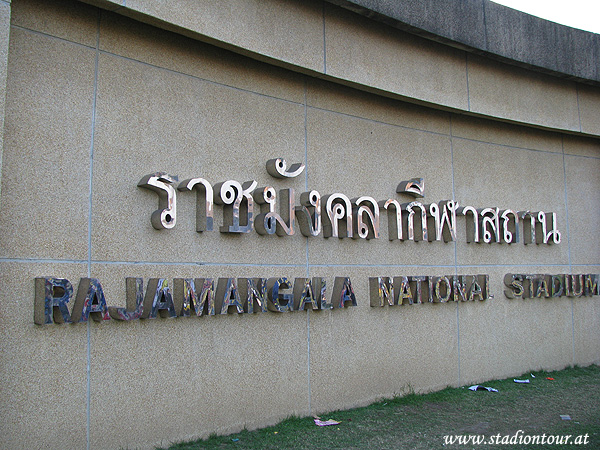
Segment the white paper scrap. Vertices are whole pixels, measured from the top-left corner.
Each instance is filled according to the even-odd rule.
[[[324,421],[315,418],[314,420],[316,425],[321,426],[336,425],[341,423],[339,422],[331,419]]]

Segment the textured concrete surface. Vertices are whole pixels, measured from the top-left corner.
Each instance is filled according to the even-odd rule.
[[[0,253],[4,257],[84,260],[87,254],[90,142],[92,127],[93,86],[94,78],[94,52],[90,49],[62,40],[52,39],[13,27],[11,31],[11,43],[7,87],[1,206],[12,213],[0,216],[0,224],[4,229]]]

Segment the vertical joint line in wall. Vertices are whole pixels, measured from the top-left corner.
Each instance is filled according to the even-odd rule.
[[[452,119],[452,115],[450,112],[449,120],[450,142],[451,171],[452,191],[452,199],[456,202],[455,189],[454,162],[453,155],[453,138]],[[460,342],[459,307],[459,302],[457,302],[456,307],[456,316],[457,338],[457,370],[458,384],[460,387],[461,381],[461,372],[460,349]],[[455,275],[458,275],[457,260],[457,243],[458,242],[454,241],[454,271]]]
[[[312,402],[311,381],[310,350],[310,308],[306,308],[307,322],[307,380],[308,402],[308,412],[309,416],[312,416]]]
[[[566,166],[566,162],[564,144],[564,135],[561,135],[561,142],[563,162],[564,195],[564,197],[566,216],[565,220],[566,222],[566,233],[568,244],[567,248],[568,250],[568,256],[569,272],[572,273],[571,246],[569,223],[568,193],[567,190]],[[571,315],[572,337],[572,365],[575,366],[575,346],[574,315],[574,299],[571,299]]]
[[[312,416],[311,380],[310,351],[310,312],[308,307],[306,312],[307,318],[307,380],[308,402],[308,414]],[[305,183],[305,191],[308,191],[308,171],[307,148],[307,85],[308,81],[305,77],[304,82],[304,90],[303,94],[304,102],[304,157],[305,169],[304,173]],[[306,237],[306,278],[310,277],[309,258],[309,244],[308,237]]]
[[[466,79],[467,99],[467,110],[469,111],[471,110],[470,105],[470,97],[469,82],[469,78],[468,63],[469,65],[468,58],[468,52],[465,52],[465,59]]]
[[[566,171],[566,162],[564,144],[564,135],[561,135],[561,142],[563,162],[563,174],[564,196],[565,211],[566,217],[565,216],[566,228],[566,234],[568,243],[567,247],[568,253],[568,258],[569,270],[572,271],[571,247],[570,230],[569,212],[568,201],[567,182]]]
[[[323,3],[322,13],[323,33],[323,74],[327,74],[326,52],[326,29],[325,12],[325,8],[326,6],[324,0]]]
[[[304,80],[304,90],[303,94],[304,106],[304,155],[305,171],[304,169],[305,186],[304,190],[308,192],[308,154],[307,131],[307,85],[308,81],[306,77]],[[306,276],[309,277],[310,276],[309,269],[309,244],[308,237],[306,237]]]
[[[451,168],[452,195],[453,201],[456,201],[455,188],[455,180],[453,152],[453,138],[452,117],[452,113],[449,113],[449,120],[450,142],[450,146]],[[454,259],[455,273],[457,269],[457,243],[458,242],[454,241]]]
[[[93,96],[92,103],[89,168],[88,212],[88,249],[87,272],[89,278],[91,275],[91,255],[92,247],[91,243],[92,223],[92,198],[94,147],[97,95],[99,55],[100,25],[102,11],[98,10],[95,57],[94,66]],[[86,444],[87,450],[90,450],[91,432],[91,324],[89,320],[87,323],[87,353],[86,376]]]

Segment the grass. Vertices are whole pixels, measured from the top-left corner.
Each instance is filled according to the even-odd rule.
[[[341,424],[322,427],[316,426],[313,418],[291,418],[271,427],[224,436],[212,436],[207,439],[173,445],[168,450],[202,450],[206,449],[257,450],[302,449],[310,450],[351,449],[408,449],[421,450],[461,448],[466,449],[484,448],[524,450],[533,449],[600,449],[600,366],[577,367],[555,372],[533,372],[534,378],[529,373],[517,378],[530,380],[530,384],[516,384],[512,378],[487,382],[482,384],[495,388],[500,392],[472,391],[464,388],[448,388],[438,392],[423,395],[411,394],[375,403],[367,407],[334,412],[321,416],[323,420],[332,418]],[[574,438],[587,435],[588,445],[527,445],[516,443],[511,445],[509,439],[516,436],[539,436],[570,435]],[[481,436],[498,438],[506,445],[474,445],[472,441],[467,445],[444,443],[445,435]],[[572,420],[563,420],[560,415],[569,415]]]

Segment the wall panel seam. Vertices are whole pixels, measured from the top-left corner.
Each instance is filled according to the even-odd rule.
[[[252,267],[261,268],[265,267],[296,268],[306,269],[306,263],[231,263],[209,262],[205,263],[185,262],[141,261],[124,261],[92,260],[91,264],[121,265],[128,266],[163,266],[167,267],[171,266],[204,267]],[[462,269],[483,267],[494,268],[529,267],[539,267],[540,262],[529,262],[531,263],[511,264],[420,264],[318,264],[312,263],[308,266],[315,268],[340,267],[361,268],[434,268],[447,269],[456,267]],[[87,265],[88,261],[84,260],[17,258],[0,257],[0,263],[39,264],[76,264]],[[551,267],[600,267],[600,263],[566,263],[544,263],[544,266]],[[482,245],[480,244],[468,244],[471,245]]]
[[[308,106],[308,108],[313,109],[319,111],[326,112],[343,116],[367,121],[373,123],[389,126],[395,127],[408,130],[421,132],[441,136],[449,136],[449,133],[440,132],[434,131],[397,124],[392,123],[370,118],[348,113],[315,106]]]
[[[206,78],[161,66],[126,56],[121,55],[104,50],[99,50],[100,54],[110,56],[132,62],[153,68],[173,74],[185,77],[219,86],[259,96],[278,100],[296,105],[302,106],[303,102],[300,102],[255,91],[219,82]]]
[[[94,154],[96,113],[98,85],[99,51],[100,32],[101,10],[98,10],[96,33],[96,42],[94,68],[93,95],[91,121],[89,168],[88,229],[87,243],[88,247],[87,274],[91,278],[92,252],[92,223],[93,201],[93,172]],[[87,450],[90,450],[91,440],[91,321],[87,321],[87,347],[86,388],[86,444]]]
[[[569,266],[569,273],[573,272],[571,253],[571,240],[569,224],[568,190],[567,187],[566,162],[564,148],[564,135],[562,135],[561,139],[563,166],[563,180],[564,192],[566,232],[567,238],[567,246]],[[574,302],[572,298],[570,302],[571,310],[571,328],[572,350],[572,365],[575,366],[575,333],[574,310]],[[579,109],[579,101],[578,103],[578,111]]]
[[[61,41],[67,43],[73,44],[77,46],[83,47],[90,50],[96,50],[96,48],[85,44],[67,39],[40,31],[21,26],[22,25],[10,24],[11,28],[14,28],[23,31],[42,36]]]
[[[469,65],[468,52],[465,52],[465,61],[466,79],[467,99],[467,109],[470,113],[471,109],[470,100],[469,77],[469,72],[468,67]]]
[[[460,342],[460,320],[459,305],[457,302],[456,307],[456,324],[457,346],[457,375],[458,385],[461,386],[461,365]],[[455,190],[455,184],[453,150],[453,138],[452,115],[449,115],[449,131],[451,166],[452,194],[452,199],[456,201]],[[454,276],[458,275],[457,241],[453,241],[454,253]],[[468,87],[468,80],[467,82],[467,89]]]
[[[304,157],[305,169],[304,171],[305,191],[308,191],[308,172],[309,168],[308,161],[308,123],[307,116],[308,112],[307,101],[307,89],[308,81],[305,76],[303,85],[304,105]],[[310,339],[311,341],[310,328],[310,313],[308,307],[306,312],[307,320],[307,384],[308,406],[308,414],[312,416],[312,401],[311,378],[311,367],[310,362],[311,354]],[[306,271],[306,277],[310,278],[309,238],[305,237]]]

